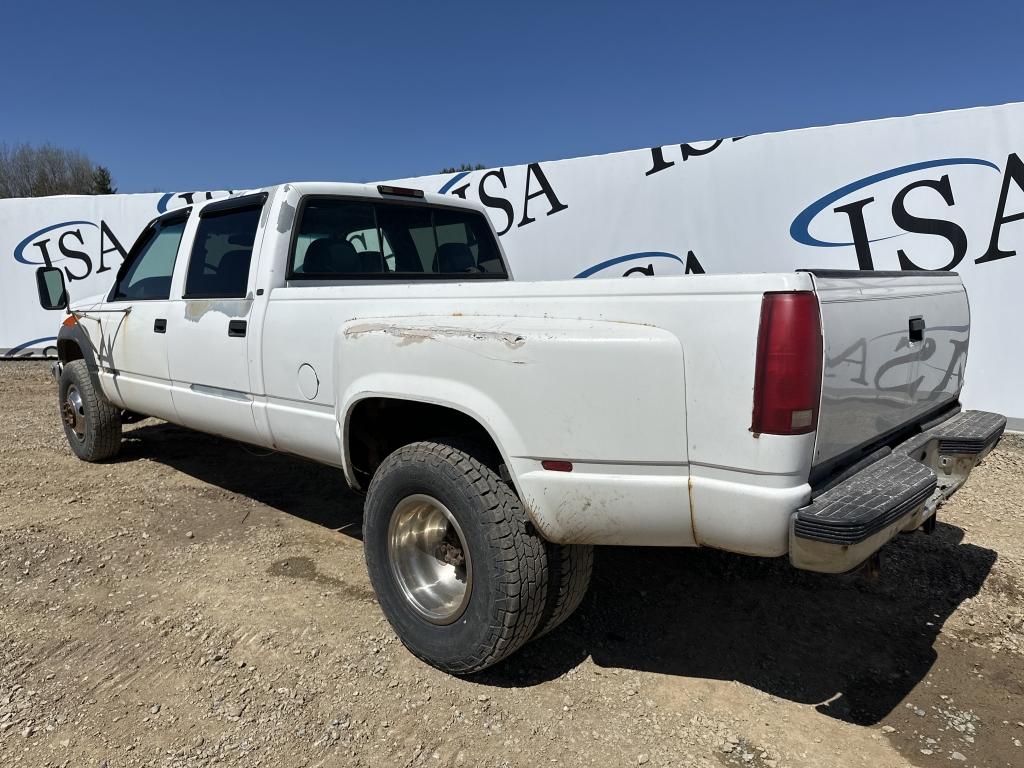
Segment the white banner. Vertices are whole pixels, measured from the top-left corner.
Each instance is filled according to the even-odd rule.
[[[95,196],[82,195],[0,200],[0,357],[19,357],[55,355],[54,343],[60,316],[40,309],[35,282],[35,271],[41,266],[58,266],[64,269],[69,295],[79,299],[109,291],[116,271],[144,226],[160,213],[228,194],[224,192],[193,192]]]
[[[393,182],[479,201],[486,205],[510,259],[515,278],[523,280],[702,273],[770,272],[809,268],[894,270],[949,269],[959,271],[968,289],[973,322],[963,401],[967,406],[1007,413],[1016,428],[1024,429],[1024,343],[1012,341],[1020,331],[1016,307],[1024,281],[1024,104],[1005,105],[680,145]]]
[[[1014,339],[1014,306],[1024,280],[1024,130],[1024,104],[1007,105],[688,144],[391,182],[479,201],[486,206],[508,254],[515,277],[522,280],[742,272],[789,271],[800,268],[869,269],[954,269],[962,275],[971,299],[972,336],[964,399],[967,406],[1003,412],[1024,426],[1024,347]],[[18,355],[41,351],[55,334],[53,317],[37,309],[32,271],[48,257],[65,268],[73,295],[82,296],[107,288],[110,275],[96,273],[119,263],[120,254],[104,234],[113,231],[124,249],[160,207],[183,205],[182,196],[139,195],[0,201],[0,348]]]

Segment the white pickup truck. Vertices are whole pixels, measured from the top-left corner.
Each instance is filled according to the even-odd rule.
[[[146,415],[338,467],[356,491],[365,491],[364,546],[369,574],[383,612],[410,651],[440,669],[462,674],[484,669],[565,620],[579,604],[591,576],[593,545],[707,546],[762,557],[788,556],[795,568],[844,573],[864,563],[898,532],[932,528],[937,507],[1002,436],[1005,418],[959,407],[969,335],[969,309],[964,287],[955,273],[802,271],[797,273],[517,282],[480,206],[407,188],[331,183],[290,183],[165,214],[148,225],[124,261],[108,294],[72,303],[58,335],[58,403],[70,448],[87,462],[108,459],[118,451],[123,418]],[[63,273],[53,266],[37,272],[40,301],[48,310],[69,308]]]

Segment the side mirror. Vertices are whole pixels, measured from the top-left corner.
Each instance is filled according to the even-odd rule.
[[[59,310],[68,308],[68,298],[64,280],[64,275],[61,269],[54,267],[41,267],[36,270],[36,278],[39,301],[42,308],[48,310]]]

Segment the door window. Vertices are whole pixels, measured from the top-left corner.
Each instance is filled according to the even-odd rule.
[[[184,294],[184,298],[245,298],[247,291],[248,279],[254,241],[261,213],[261,205],[241,208],[232,208],[201,214],[190,258]]]
[[[111,300],[165,300],[169,298],[172,275],[177,252],[184,229],[186,220],[181,219],[167,223],[155,222],[150,225],[133,248],[124,270],[115,284]]]

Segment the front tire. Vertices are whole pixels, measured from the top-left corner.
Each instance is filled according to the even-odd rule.
[[[122,435],[120,413],[94,385],[84,360],[72,360],[64,366],[58,386],[58,406],[65,434],[72,451],[81,459],[90,462],[97,462],[111,458],[119,451]]]
[[[438,669],[455,674],[474,673],[501,661],[528,641],[541,623],[548,591],[547,549],[544,540],[533,529],[516,495],[493,471],[463,451],[442,443],[418,442],[400,448],[385,459],[371,481],[365,506],[364,549],[368,572],[383,613],[405,646],[414,654]]]

